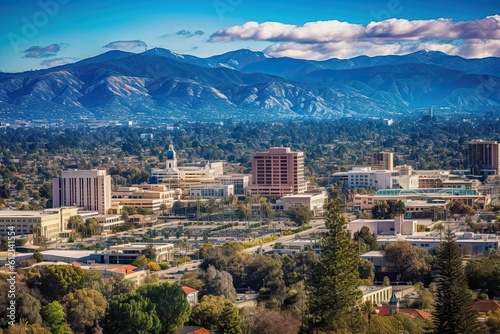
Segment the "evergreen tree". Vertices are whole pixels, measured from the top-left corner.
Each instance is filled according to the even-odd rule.
[[[143,285],[138,288],[137,293],[141,296],[149,300],[155,307],[157,315],[162,325],[160,333],[173,334],[177,328],[182,326],[189,318],[190,312],[191,310],[183,291],[180,286],[165,282],[158,285]]]
[[[436,260],[437,276],[436,280],[437,285],[435,311],[433,313],[435,329],[435,333],[457,334],[476,333],[480,333],[480,329],[477,319],[477,315],[472,308],[473,300],[468,290],[467,282],[463,267],[460,249],[454,240],[450,231],[448,231],[445,241],[439,246]]]
[[[239,315],[238,308],[229,301],[225,301],[222,313],[219,319],[218,331],[221,333],[230,334],[242,334],[242,328],[241,330],[242,321]]]
[[[126,295],[120,295],[113,299],[109,305],[105,327],[106,330],[113,333],[129,334],[138,334],[159,333],[162,327],[160,320],[157,315],[156,310],[156,306],[148,300],[138,295],[124,294]]]
[[[346,229],[347,220],[342,215],[337,204],[333,201],[328,204],[325,219],[325,224],[328,230],[321,238],[321,245],[322,249],[319,262],[313,265],[306,279],[306,284],[308,313],[305,325],[309,330],[318,329],[325,331],[348,331],[355,332],[362,321],[357,306],[361,297],[361,292],[358,288],[359,273],[358,268],[360,258],[357,250],[357,246],[351,238]]]

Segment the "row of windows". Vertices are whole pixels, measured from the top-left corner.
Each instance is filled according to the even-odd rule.
[[[0,223],[4,222],[9,223],[21,223],[19,222],[26,223],[37,223],[41,222],[37,219],[0,219]]]

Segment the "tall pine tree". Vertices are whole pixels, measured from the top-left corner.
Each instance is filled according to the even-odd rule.
[[[357,309],[362,294],[358,287],[359,277],[358,266],[360,259],[358,253],[357,246],[351,238],[346,228],[347,220],[343,217],[337,204],[332,201],[327,205],[325,222],[328,232],[324,233],[321,239],[321,250],[319,262],[314,265],[306,278],[306,286],[308,311],[305,323],[308,332],[317,331],[356,332],[362,322],[359,311]]]
[[[436,260],[437,276],[436,280],[437,288],[435,303],[435,310],[433,314],[435,329],[435,333],[457,334],[480,333],[481,331],[477,319],[477,314],[472,308],[473,300],[468,290],[467,282],[464,271],[460,249],[449,230],[448,231],[445,241],[439,246]]]

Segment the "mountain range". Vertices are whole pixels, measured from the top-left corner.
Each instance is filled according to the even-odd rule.
[[[112,51],[73,63],[47,69],[17,73],[0,73],[0,119],[63,119],[82,118],[105,119],[157,119],[207,121],[233,119],[272,120],[302,118],[336,118],[349,115],[389,117],[435,106],[455,112],[500,111],[500,58],[467,59],[434,51],[423,51],[401,56],[358,57],[350,59],[333,59],[318,61],[283,58],[271,58],[260,52],[239,50],[206,58],[178,54],[165,49],[156,48],[138,54],[120,51]]]

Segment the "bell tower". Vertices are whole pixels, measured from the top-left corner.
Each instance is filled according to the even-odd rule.
[[[166,153],[166,168],[169,169],[177,169],[177,161],[176,154],[174,150],[173,145],[174,144],[170,143],[169,148]]]

